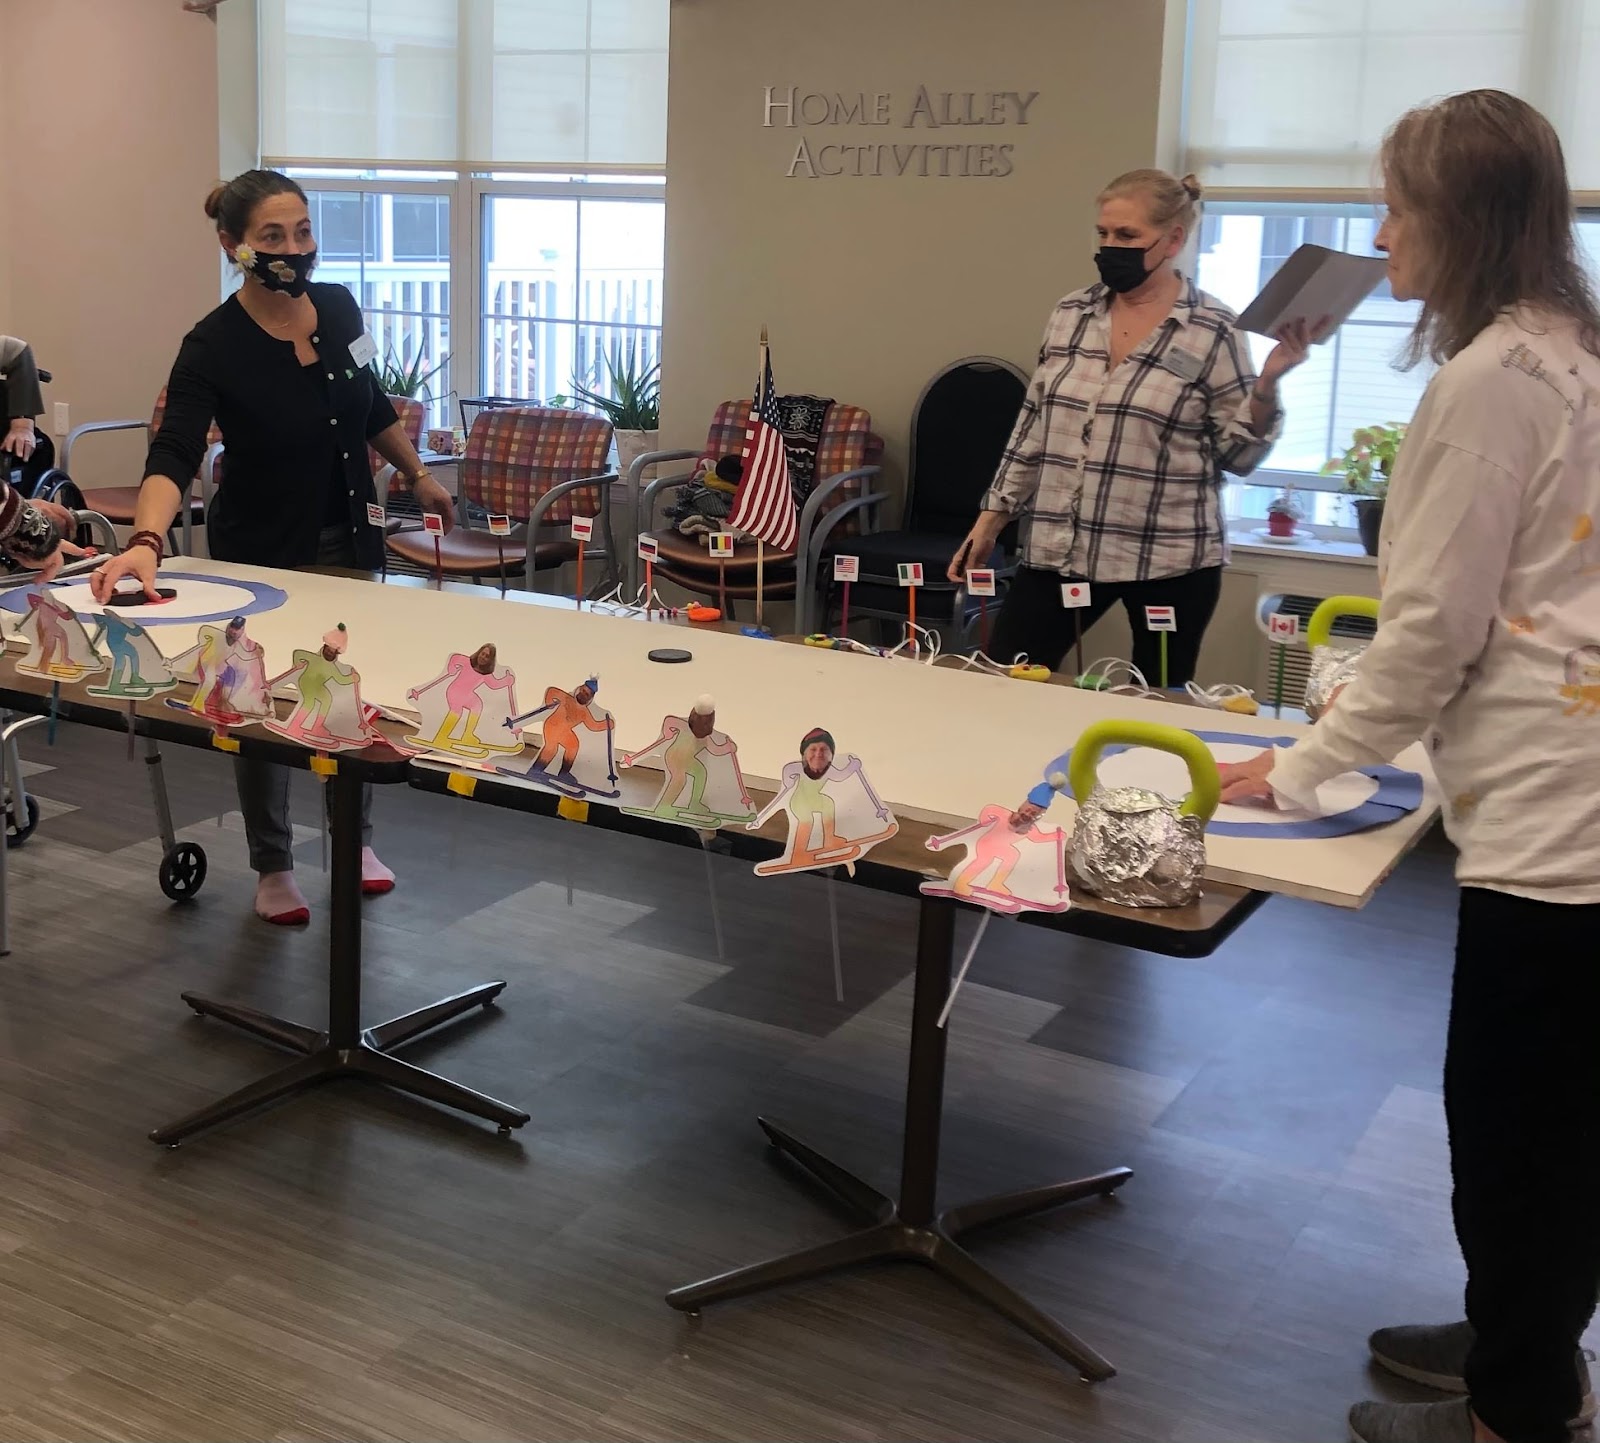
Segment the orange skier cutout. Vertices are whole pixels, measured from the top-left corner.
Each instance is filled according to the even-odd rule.
[[[1066,833],[1060,828],[1045,830],[1033,824],[1013,825],[1012,809],[994,803],[983,808],[974,824],[956,832],[927,838],[926,847],[935,853],[957,845],[965,846],[966,854],[945,880],[923,882],[919,890],[926,896],[957,898],[1010,916],[1024,911],[1063,912],[1070,908],[1065,859]]]
[[[755,865],[754,872],[762,877],[843,865],[853,875],[854,864],[874,846],[894,836],[900,828],[896,819],[871,787],[859,758],[851,755],[835,766],[835,739],[823,728],[815,728],[800,739],[800,760],[786,764],[778,793],[746,827],[755,831],[782,806],[787,808],[790,834],[782,857]]]
[[[593,704],[600,685],[597,677],[590,676],[570,693],[554,686],[546,689],[544,705],[506,720],[504,726],[514,734],[535,717],[548,714],[542,728],[540,751],[530,763],[498,763],[495,770],[523,776],[536,785],[576,799],[595,797],[611,799],[619,795],[613,747],[614,717]],[[585,744],[586,733],[600,734]],[[600,757],[600,738],[604,749]]]

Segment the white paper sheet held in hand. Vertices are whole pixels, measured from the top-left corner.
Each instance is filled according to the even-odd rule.
[[[1325,342],[1384,279],[1388,263],[1384,257],[1353,255],[1306,243],[1297,249],[1283,264],[1238,319],[1240,329],[1271,337],[1289,324],[1303,320],[1313,327],[1325,316],[1331,321],[1319,339]]]

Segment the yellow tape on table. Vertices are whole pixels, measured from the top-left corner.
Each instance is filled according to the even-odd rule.
[[[240,750],[240,744],[238,739],[213,732],[212,741],[213,747],[226,752],[238,754]]]
[[[447,790],[452,793],[470,799],[474,794],[478,778],[465,772],[453,771],[447,777]]]
[[[331,777],[337,774],[338,766],[336,759],[328,756],[314,755],[309,759],[309,769],[315,774],[323,778]]]
[[[589,805],[587,801],[569,798],[561,798],[558,802],[558,816],[567,820],[582,823],[588,821],[589,811]]]

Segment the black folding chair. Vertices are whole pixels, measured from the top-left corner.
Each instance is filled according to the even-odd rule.
[[[917,597],[918,623],[963,635],[977,615],[978,605],[945,575],[952,554],[971,527],[993,478],[1026,394],[1028,376],[1012,363],[996,357],[974,356],[947,365],[927,383],[912,414],[905,510],[901,528],[853,537],[834,549],[860,557],[860,579],[852,585],[850,613],[893,621],[905,620],[908,610],[897,570],[902,563],[921,562],[925,581]],[[999,592],[1014,571],[1015,525],[1003,533],[987,563],[995,568]],[[819,568],[825,587],[823,630],[829,629],[840,597],[829,558]],[[973,557],[970,566],[987,564]]]

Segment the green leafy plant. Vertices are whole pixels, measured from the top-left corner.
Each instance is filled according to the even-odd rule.
[[[1385,498],[1397,455],[1407,430],[1406,423],[1391,423],[1357,429],[1353,434],[1351,444],[1342,455],[1327,462],[1322,469],[1323,474],[1340,475],[1344,478],[1344,490],[1357,496],[1380,500]]]
[[[617,430],[655,431],[659,426],[660,404],[660,363],[642,369],[634,353],[617,351],[602,356],[609,396],[596,389],[602,379],[596,373],[587,385],[575,378],[573,382],[574,400],[603,414]]]
[[[400,357],[391,346],[381,365],[373,367],[386,395],[416,398],[426,393],[427,383],[442,372],[450,359],[448,355],[431,369],[427,368],[427,359],[420,346],[414,358],[408,353]]]

